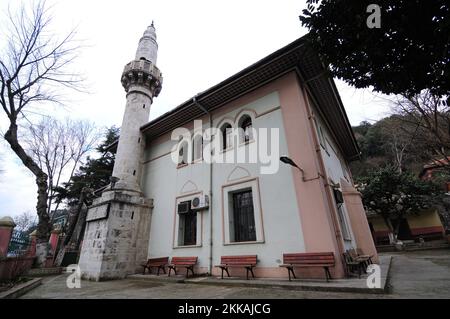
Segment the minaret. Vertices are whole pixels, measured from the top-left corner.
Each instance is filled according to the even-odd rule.
[[[139,183],[139,179],[141,175],[141,166],[144,141],[140,131],[140,127],[148,122],[149,118],[150,108],[154,97],[157,97],[162,87],[162,76],[160,71],[156,66],[158,45],[156,39],[155,28],[153,22],[145,32],[140,40],[136,53],[135,59],[126,65],[122,74],[121,81],[126,93],[126,105],[121,128],[119,142],[113,172],[113,176],[119,179],[115,188],[140,191]]]
[[[158,46],[156,40],[155,29],[153,23],[147,29],[140,40],[136,53],[135,59],[126,65],[122,74],[121,81],[126,93],[126,103],[113,173],[114,181],[107,190],[103,192],[101,197],[94,200],[88,211],[86,219],[86,227],[79,261],[79,265],[83,278],[94,280],[100,280],[121,278],[140,270],[140,265],[146,261],[148,254],[149,235],[153,200],[145,197],[140,188],[140,180],[144,145],[145,141],[140,131],[140,127],[148,122],[150,109],[154,97],[158,96],[162,86],[162,76],[156,64]]]

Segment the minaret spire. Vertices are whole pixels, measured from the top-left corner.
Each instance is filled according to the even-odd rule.
[[[143,150],[144,139],[139,129],[142,125],[146,124],[149,118],[150,108],[154,97],[157,97],[162,87],[162,76],[160,71],[156,66],[157,52],[158,46],[156,40],[156,35],[153,21],[152,25],[148,26],[140,40],[137,49],[135,59],[126,65],[122,74],[121,82],[127,94],[127,101],[121,129],[115,163],[113,171],[113,176],[119,178],[117,185],[123,188],[140,191],[140,174],[142,170],[141,157]]]
[[[147,28],[140,40],[136,53],[135,59],[138,60],[144,59],[149,61],[156,65],[158,47],[156,35],[156,31],[154,26],[154,22],[152,19],[152,24],[149,26]]]

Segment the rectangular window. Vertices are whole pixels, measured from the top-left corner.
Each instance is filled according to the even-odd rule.
[[[231,128],[227,128],[226,130],[225,139],[225,145],[224,149],[227,149],[232,147],[233,145],[233,139],[234,135],[233,134],[233,130]]]
[[[203,138],[201,137],[196,137],[194,140],[194,160],[201,160],[202,158],[203,142]]]
[[[237,242],[256,241],[256,232],[254,211],[252,191],[251,189],[243,191],[237,192],[232,193],[232,206],[233,212],[231,217],[232,217],[230,230],[231,234],[230,235],[232,242]]]
[[[185,201],[178,205],[179,209],[178,214],[179,212],[179,229],[178,242],[179,246],[188,246],[197,244],[197,212],[191,210],[191,201]],[[181,209],[187,207],[189,209]]]
[[[344,240],[346,240],[350,241],[351,237],[348,225],[347,226],[347,221],[345,217],[345,213],[343,201],[342,193],[339,189],[334,189],[334,193],[335,201],[337,206],[339,222],[342,234]]]
[[[345,240],[351,241],[351,238],[346,221],[344,212],[342,204],[339,204],[338,207],[338,211],[339,219],[342,231],[344,241]]]
[[[327,151],[328,151],[327,144],[327,142],[324,134],[323,131],[322,127],[320,125],[319,129],[320,133],[320,143],[323,148]]]

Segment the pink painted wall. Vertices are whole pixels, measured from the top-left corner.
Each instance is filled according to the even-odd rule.
[[[7,255],[9,244],[14,227],[8,226],[0,226],[0,257],[4,257]]]
[[[49,241],[53,255],[55,252],[58,244],[59,238],[59,231],[52,231]]]
[[[343,185],[342,187],[344,199],[353,232],[358,249],[360,247],[365,254],[373,255],[374,257],[372,259],[374,263],[378,263],[378,256],[365,212],[361,199],[361,195],[353,186],[349,185]]]
[[[36,249],[37,239],[35,235],[30,235],[30,238],[31,242],[28,254],[30,256],[35,256],[36,254]]]
[[[334,252],[336,260],[336,266],[332,271],[335,277],[340,278],[344,277],[344,270],[341,260],[341,252],[338,245],[331,215],[333,212],[329,206],[325,186],[326,180],[322,177],[307,181],[303,181],[301,172],[297,168],[292,168],[302,226],[303,235],[305,240],[306,252]],[[320,154],[316,149],[308,116],[306,102],[299,82],[295,73],[292,72],[280,79],[280,101],[286,133],[287,143],[289,152],[288,156],[299,166],[304,170],[306,179],[311,179],[324,174],[320,170]]]

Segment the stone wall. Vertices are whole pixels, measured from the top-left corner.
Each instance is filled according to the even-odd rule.
[[[144,198],[138,193],[122,190],[105,191],[100,199],[95,202],[88,212],[87,223],[79,264],[83,278],[96,281],[108,279],[119,279],[141,270],[140,265],[145,262],[147,256],[151,207],[151,201]]]

